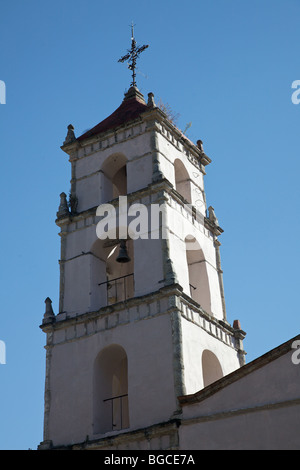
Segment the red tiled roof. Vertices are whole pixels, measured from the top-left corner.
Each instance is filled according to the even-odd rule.
[[[130,88],[126,94],[124,99],[121,105],[109,116],[101,122],[91,129],[85,133],[76,139],[80,141],[93,136],[107,131],[116,128],[129,121],[137,119],[140,115],[148,109],[142,94],[136,89]]]

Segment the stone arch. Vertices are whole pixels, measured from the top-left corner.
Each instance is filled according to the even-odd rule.
[[[212,351],[205,349],[202,354],[202,367],[203,383],[205,387],[218,380],[223,377],[223,373],[221,365],[216,355]]]
[[[203,309],[209,313],[211,313],[211,297],[209,281],[205,257],[199,243],[194,236],[187,235],[185,239],[186,257],[188,272],[190,295]]]
[[[127,158],[123,154],[119,153],[115,153],[106,158],[103,164],[101,169],[102,173],[102,201],[108,201],[118,197],[121,195],[127,195]]]
[[[90,294],[90,309],[93,311],[105,306],[114,304],[128,299],[134,297],[134,242],[130,238],[126,242],[126,247],[130,260],[126,263],[119,263],[117,260],[120,248],[120,244],[119,240],[109,240],[111,239],[102,240],[98,239],[94,243],[91,249],[91,259],[90,272],[91,285]]]
[[[178,193],[190,204],[192,203],[191,196],[191,186],[190,177],[188,172],[183,162],[179,159],[175,159],[174,163],[175,181],[175,188]]]
[[[93,386],[93,425],[95,434],[103,433],[116,430],[124,429],[129,427],[128,387],[128,360],[126,352],[124,348],[117,344],[111,344],[100,351],[97,356],[94,363]]]

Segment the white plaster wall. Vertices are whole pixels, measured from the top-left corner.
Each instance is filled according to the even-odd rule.
[[[90,289],[90,269],[91,255],[87,255],[82,257],[73,259],[65,263],[64,289],[63,310],[64,311],[70,314],[78,314],[86,312],[90,303],[89,295]]]
[[[93,436],[92,420],[93,415],[92,404],[94,361],[101,349],[111,344],[118,344],[125,349],[128,359],[128,390],[129,398],[130,430],[167,420],[176,409],[176,398],[174,394],[173,368],[172,357],[172,336],[170,320],[166,314],[158,317],[135,322],[90,335],[81,339],[57,345],[52,349],[50,378],[51,400],[49,426],[49,439],[53,440],[54,445],[60,445],[84,441],[87,435]],[[57,332],[55,338],[60,340],[68,336],[68,332]]]
[[[147,187],[152,181],[152,156],[149,152],[148,154],[141,158],[136,159],[128,162],[127,167],[127,189],[128,193],[134,192]]]
[[[78,204],[77,211],[81,212],[90,208],[98,206],[100,202],[100,173],[98,172],[88,177],[77,181],[76,186],[76,195],[78,199]]]
[[[293,365],[290,352],[279,358],[243,377],[222,389],[199,403],[183,407],[183,417],[187,419],[192,418],[195,422],[181,426],[180,431],[181,448],[190,449],[300,449],[299,429],[300,425],[300,406],[296,403],[288,403],[289,400],[300,400],[300,366]],[[282,405],[272,406],[278,403]]]
[[[203,220],[199,219],[199,221],[194,221],[189,210],[185,210],[185,208],[178,204],[171,202],[171,204],[168,208],[168,212],[167,216],[168,220],[168,227],[171,233],[172,233],[180,240],[184,241],[187,236],[195,237],[200,247],[203,251],[205,259],[213,266],[216,267],[216,258],[215,249],[212,236],[211,236],[209,231],[203,226]],[[197,249],[196,244],[195,247]]]
[[[128,161],[127,166],[127,187],[128,193],[136,191],[145,187],[152,181],[152,160],[150,142],[150,135],[147,131],[145,134],[139,134],[139,129],[136,129],[132,138],[123,142],[115,143],[109,147],[101,149],[80,158],[75,162],[76,188],[76,193],[78,200],[78,211],[83,211],[108,201],[106,184],[105,179],[101,174],[101,170],[105,162],[111,155],[116,154],[124,155]]]
[[[173,266],[177,277],[178,283],[182,286],[185,293],[190,296],[189,279],[188,268],[186,256],[185,242],[181,239],[176,236],[171,236],[169,240],[170,259],[172,260]]]
[[[106,149],[104,150],[99,150],[93,153],[83,156],[77,160],[76,160],[75,164],[75,168],[76,178],[80,179],[88,176],[99,171],[104,161],[113,151],[112,149]]]
[[[106,305],[106,291],[104,292],[103,288],[99,287],[98,283],[106,281],[105,268],[101,264],[100,260],[97,260],[94,255],[90,253],[94,242],[97,240],[95,224],[79,229],[75,230],[75,224],[72,225],[73,230],[66,235],[66,244],[64,268],[63,281],[63,310],[70,315],[84,313],[90,310],[98,309],[102,306]]]
[[[191,295],[194,300],[199,303],[206,312],[210,313],[215,310],[212,304],[211,299],[212,295],[208,279],[208,275],[207,271],[209,266],[206,261],[201,261],[203,262],[195,263],[189,266],[189,270],[190,282],[192,286],[196,287],[196,290],[191,286]]]
[[[152,181],[152,173],[151,132],[140,133],[142,128],[140,125],[125,131],[123,137],[129,133],[132,137],[126,141],[116,142],[110,139],[108,148],[102,143],[102,148],[86,156],[83,149],[79,152],[81,156],[75,163],[76,187],[76,192],[78,199],[78,210],[83,211],[92,207],[96,207],[108,197],[107,179],[102,172],[103,165],[111,155],[123,155],[128,159],[127,168],[127,187],[128,193],[136,191],[145,187]],[[161,256],[156,255],[162,251],[159,242],[147,240],[147,245],[139,239],[136,244],[136,249],[141,263],[135,262],[137,295],[142,295],[153,291],[160,287],[159,281],[163,279],[163,272]],[[163,173],[174,185],[174,159],[179,158],[183,161],[192,180],[203,187],[203,175],[192,164],[185,155],[168,142],[166,138],[157,133],[160,148],[167,158],[163,158]],[[95,238],[95,226],[68,234],[66,246],[66,258],[68,259],[90,250]],[[76,304],[81,292],[86,300],[87,293],[82,290],[87,288],[86,281],[81,283],[78,273],[73,272],[75,268],[80,270],[80,261],[67,267],[65,278],[70,274],[70,279],[66,280],[66,284],[78,293],[74,296],[65,290],[65,310],[74,312],[78,309]],[[176,266],[180,282],[184,286],[185,292],[189,294],[188,276],[184,267],[186,263],[185,252],[182,245],[176,239],[170,250],[171,256]],[[188,233],[195,233],[195,226],[184,217],[178,217],[178,212],[174,212],[170,227],[174,234],[183,240]],[[205,250],[205,257],[214,265],[214,254],[206,238],[202,237],[201,244]],[[214,314],[221,317],[220,302],[217,288],[217,293],[214,297],[213,308]],[[216,285],[216,277],[212,270],[210,277],[213,289]],[[86,265],[83,272],[87,273]],[[79,311],[82,311],[81,302]]]
[[[166,137],[158,133],[158,143],[161,154],[160,156],[161,162],[161,169],[164,175],[171,183],[175,187],[175,176],[174,163],[176,159],[181,160],[185,167],[189,175],[191,186],[191,203],[196,206],[201,213],[205,213],[205,206],[203,198],[204,182],[203,175],[188,158],[187,155],[170,143]]]
[[[98,283],[106,282],[105,265],[96,259],[92,254],[88,255],[91,251],[95,242],[98,240],[96,230],[98,219],[96,216],[95,223],[80,229],[76,229],[76,225],[72,224],[69,228],[73,230],[66,234],[65,267],[63,289],[64,287],[64,295],[63,310],[70,314],[81,313],[91,310],[96,310],[106,305],[106,296],[105,287],[98,287]],[[161,240],[151,239],[151,234],[147,232],[145,235],[149,238],[143,239],[139,238],[133,242],[134,252],[133,251],[134,266],[135,296],[144,295],[156,291],[162,287],[161,281],[164,279],[163,266],[163,260]],[[149,223],[148,227],[150,233],[151,225]],[[120,272],[117,277],[123,275]],[[118,267],[122,266],[117,264]]]
[[[218,274],[216,268],[211,265],[210,263],[206,263],[207,274],[209,282],[210,288],[211,313],[218,319],[222,320],[224,316],[223,314],[221,297],[219,279]]]
[[[215,354],[221,364],[223,375],[227,375],[240,367],[237,352],[232,348],[208,333],[198,326],[182,317],[182,339],[183,349],[184,371],[186,394],[190,394],[195,393],[203,388],[202,359],[202,354],[204,350],[208,350]]]
[[[299,450],[300,446],[300,436],[299,432],[300,422],[300,405],[285,407],[278,409],[256,411],[248,414],[245,412],[239,415],[233,415],[230,417],[186,425],[182,425],[179,430],[180,447],[186,451],[191,450],[295,450]]]
[[[161,240],[139,239],[134,241],[135,259],[135,264],[134,268],[135,276],[135,296],[139,296],[154,292],[161,288],[164,285],[159,281],[162,281],[164,277],[162,261],[162,251]]]
[[[104,283],[107,281],[106,268],[106,263],[102,260],[96,257],[91,255],[90,258],[90,264],[89,283],[88,287],[89,293],[89,303],[86,307],[86,311],[96,311],[103,307],[107,305],[107,296],[108,296],[106,283],[99,286],[100,283]]]
[[[111,139],[109,147],[105,141],[100,149],[95,149],[94,152],[85,155],[83,149],[79,155],[80,158],[76,161],[76,177],[81,178],[96,172],[100,169],[105,161],[110,155],[119,153],[125,155],[130,160],[141,156],[150,150],[150,139],[148,133],[140,134],[136,131],[133,137],[130,139],[118,142],[115,142]]]
[[[291,353],[287,353],[279,358],[245,376],[216,393],[201,403],[184,407],[184,417],[201,416],[214,412],[229,411],[233,409],[261,406],[267,403],[273,403],[300,398],[300,367],[293,364],[291,360]]]
[[[201,248],[204,255],[210,293],[211,305],[202,305],[203,308],[219,319],[223,319],[223,314],[221,296],[219,281],[216,265],[216,256],[213,238],[201,222],[197,223],[193,223],[191,218],[186,210],[178,204],[174,206],[168,206],[167,213],[167,222],[170,235],[169,241],[170,251],[170,257],[173,262],[175,271],[177,275],[179,284],[183,287],[185,294],[190,295],[187,261],[186,260],[186,245],[185,240],[188,235],[196,238],[197,244],[193,245],[196,249]]]
[[[96,225],[93,224],[83,228],[77,230],[73,224],[73,230],[68,233],[66,237],[66,248],[65,259],[70,259],[74,257],[90,251],[94,242],[97,240],[96,229]]]

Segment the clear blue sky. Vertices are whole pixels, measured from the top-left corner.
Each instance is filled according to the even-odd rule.
[[[291,83],[299,78],[300,0],[155,0],[149,1],[54,0],[50,2],[33,0],[0,0],[0,79],[6,82],[6,105],[0,105],[1,203],[1,294],[0,339],[6,342],[8,363],[0,366],[0,449],[35,449],[42,439],[45,360],[45,336],[39,328],[44,311],[44,300],[48,295],[53,301],[53,308],[57,313],[58,303],[60,240],[55,220],[61,191],[70,192],[70,165],[60,147],[65,137],[68,123],[73,123],[77,135],[101,121],[118,107],[130,82],[130,74],[125,65],[117,62],[130,45],[130,22],[134,20],[137,43],[150,45],[139,62],[138,86],[145,96],[151,91],[180,114],[179,127],[192,123],[188,135],[194,141],[202,138],[205,150],[212,160],[205,178],[207,202],[213,206],[224,232],[220,238],[228,321],[239,318],[247,336],[244,344],[249,362],[299,333],[299,235],[300,105],[291,104]]]

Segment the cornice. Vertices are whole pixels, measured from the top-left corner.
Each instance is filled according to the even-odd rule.
[[[204,167],[211,163],[211,159],[206,155],[200,147],[191,141],[170,121],[162,110],[158,107],[151,107],[135,119],[127,122],[113,129],[103,132],[81,141],[77,140],[74,134],[74,140],[61,146],[62,150],[70,156],[69,161],[75,161],[80,158],[84,158],[96,152],[102,151],[146,133],[154,131],[158,132],[180,151],[184,153],[191,162],[205,174]],[[146,128],[137,133],[124,136],[124,133],[142,123],[146,124]],[[84,155],[78,157],[78,151],[83,148],[85,151]]]
[[[171,196],[173,200],[182,206],[186,206],[189,210],[194,219],[204,221],[204,227],[216,235],[220,235],[223,231],[220,227],[215,226],[212,222],[197,210],[196,207],[188,203],[174,188],[170,181],[164,178],[158,181],[150,183],[147,187],[138,190],[127,195],[128,204],[131,204],[147,197],[152,197],[161,192],[160,200],[165,200],[164,192]],[[66,217],[58,218],[54,221],[58,226],[62,228],[62,234],[66,232],[66,227],[71,224],[88,218],[96,216],[97,205],[93,207],[76,214],[70,214]],[[119,199],[115,197],[115,199],[101,203],[104,204],[110,204],[117,208]],[[159,201],[155,200],[155,204]]]

